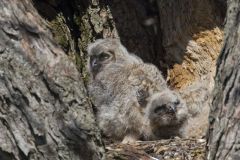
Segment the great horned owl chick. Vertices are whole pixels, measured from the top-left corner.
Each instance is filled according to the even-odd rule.
[[[138,57],[132,54],[129,54],[125,47],[116,39],[100,39],[89,45],[88,50],[89,57],[88,62],[88,70],[91,76],[88,86],[88,90],[97,111],[96,115],[98,124],[104,135],[115,140],[123,140],[123,142],[133,141],[138,139],[147,140],[151,140],[163,138],[168,138],[172,136],[181,136],[181,129],[185,122],[186,121],[188,112],[184,102],[177,93],[169,89],[159,70],[153,65],[145,63]]]

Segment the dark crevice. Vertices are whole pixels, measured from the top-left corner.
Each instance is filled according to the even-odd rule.
[[[83,6],[88,6],[88,3],[75,4],[73,1],[66,1],[62,0],[58,1],[57,0],[55,4],[50,4],[50,2],[46,0],[41,1],[33,0],[35,7],[38,11],[40,15],[50,21],[54,20],[60,13],[62,14],[66,22],[66,24],[69,30],[74,43],[74,52],[76,52],[76,54],[80,55],[80,50],[78,46],[79,41],[80,37],[80,31],[79,26],[75,23],[74,18],[75,17],[79,15],[78,8],[82,13],[86,8]],[[65,48],[62,45],[63,49],[67,50],[69,49]],[[68,46],[70,45],[69,43]]]
[[[11,153],[4,151],[0,149],[0,160],[16,160],[15,155],[14,157],[13,153]]]
[[[43,72],[39,74],[39,77],[42,81],[46,87],[47,89],[54,98],[55,102],[52,103],[57,103],[56,102],[56,101],[60,101],[59,102],[62,107],[61,106],[61,110],[56,111],[56,112],[60,113],[58,112],[64,113],[68,112],[68,107],[66,107],[60,96],[60,92],[56,90],[58,89],[54,88],[56,87],[56,83],[55,83],[50,79],[47,78],[47,74],[46,76]],[[60,118],[59,116],[60,120],[62,116],[61,115],[61,114],[59,114]],[[56,104],[52,104],[54,105]]]
[[[29,102],[30,103],[28,99],[22,92],[19,88],[12,86],[13,90],[14,90],[12,96],[15,101],[15,104],[22,108],[26,108],[24,107],[29,106]],[[20,104],[22,105],[19,105]]]
[[[232,152],[232,150],[234,147],[235,146],[235,143],[237,141],[237,133],[236,136],[234,137],[234,140],[232,141],[233,143],[231,143],[231,146],[227,149],[227,153],[225,155],[223,159],[225,160],[225,159],[227,159],[227,156],[230,154],[230,152]],[[230,129],[229,124],[228,122],[226,126],[228,126],[228,129],[229,129],[228,131],[231,132],[231,131],[234,131]],[[228,133],[225,133],[226,137],[228,135]],[[236,125],[236,122],[235,125]],[[234,127],[234,126],[233,126]],[[230,131],[229,130],[230,130]],[[231,134],[231,133],[230,133]],[[229,145],[229,144],[228,145]]]
[[[23,31],[24,32],[28,33],[25,35],[30,35],[35,38],[37,39],[40,38],[40,33],[38,28],[36,27],[38,26],[31,25],[24,23],[20,23],[19,25]]]
[[[69,102],[68,103],[68,104],[70,107],[74,105],[74,104],[78,104],[77,100],[75,99],[74,99]]]
[[[46,145],[47,143],[45,132],[44,135],[38,135],[34,134],[33,128],[31,127],[30,128],[30,129],[34,137],[36,146]],[[29,126],[32,126],[31,125],[29,122]]]
[[[13,86],[12,80],[8,77],[5,77],[4,80],[5,85],[9,92],[12,98],[10,99],[5,99],[13,102],[8,102],[14,104],[19,107],[20,110],[21,110],[20,108],[24,108],[25,106],[29,106],[29,101],[28,99],[22,92],[19,88]]]
[[[42,72],[40,76],[43,82],[48,90],[51,94],[51,96],[52,94],[55,100],[59,100],[60,102],[60,97],[57,91],[53,91],[55,90],[51,88],[53,87],[50,87],[49,81],[51,80],[47,79],[45,75],[44,76],[44,72],[43,74]]]
[[[84,138],[81,137],[81,133],[85,138],[87,132],[86,130],[82,130],[79,128],[80,131],[76,131],[76,129],[72,129],[69,127],[64,127],[64,130],[60,130],[61,134],[68,140],[66,142],[69,147],[72,151],[73,150],[79,157],[86,157],[83,159],[90,160],[93,158],[93,151],[87,146],[89,146]],[[81,159],[83,158],[79,158]]]
[[[11,39],[17,41],[19,40],[19,36],[17,35],[15,35],[5,31],[4,29],[1,30]]]
[[[225,61],[223,61],[223,57],[225,54],[225,52],[229,52],[229,48],[228,50],[227,47],[226,43],[224,44],[223,45],[223,46],[218,57],[218,59],[216,63],[216,74],[221,72],[219,72],[221,68],[220,66],[224,64],[221,63]],[[229,38],[227,36],[226,41],[229,41],[227,39]]]
[[[27,160],[28,158],[27,157],[18,145],[18,142],[15,136],[12,132],[11,128],[8,123],[5,119],[1,119],[3,124],[7,129],[11,135],[14,140],[15,143],[18,149],[19,153],[19,155],[20,159]]]
[[[35,7],[40,15],[50,21],[54,19],[55,19],[59,12],[58,6],[60,2],[61,3],[62,0],[55,1],[53,1],[58,3],[53,4],[50,3],[46,0],[33,0],[34,7]]]
[[[216,158],[217,154],[215,153],[217,153],[221,143],[220,143],[224,134],[223,131],[219,131],[218,134],[220,134],[218,137],[216,142],[214,143],[216,143],[215,146],[215,150],[212,150],[211,153],[213,155],[212,159],[218,159]]]
[[[240,101],[239,102],[240,92],[240,86],[239,86],[235,88],[233,95],[233,103],[232,101],[233,105],[237,106],[238,105]]]
[[[231,72],[226,76],[224,78],[222,86],[223,86],[223,90],[225,90],[226,87],[228,87],[227,83],[229,82],[232,77],[234,70],[227,70]],[[226,68],[224,69],[226,70]],[[224,71],[226,72],[228,71]]]
[[[19,155],[20,159],[24,160],[28,160],[29,159],[28,156],[26,156],[22,150],[21,150],[19,146],[17,146],[17,147],[19,151]]]
[[[228,79],[234,79],[231,81],[231,85],[227,91],[226,89],[226,94],[224,102],[224,104],[227,104],[230,97],[230,94],[234,87],[235,87],[235,83],[234,83],[236,80],[238,73],[239,72],[235,72],[233,76],[233,71],[232,69],[231,74],[232,76]]]
[[[75,23],[74,18],[74,16],[77,16],[76,9],[72,6],[75,4],[70,2],[72,1],[63,1],[59,6],[60,12],[62,12],[64,17],[65,17],[66,23],[70,31],[71,37],[72,37],[74,42],[75,52],[78,54],[80,54],[80,50],[78,46],[78,41],[80,37],[80,31],[79,26]]]
[[[35,0],[34,3],[37,9],[42,16],[48,18],[48,20],[53,20],[57,18],[55,17],[61,13],[65,19],[66,25],[70,32],[71,38],[67,43],[67,45],[62,47],[66,54],[74,52],[75,56],[75,60],[77,64],[77,68],[82,75],[83,75],[85,66],[84,67],[85,62],[84,61],[86,57],[84,56],[86,55],[80,55],[82,54],[80,50],[79,45],[81,37],[80,28],[79,23],[78,25],[75,18],[82,17],[82,16],[90,5],[90,1],[66,1],[62,0],[55,3],[57,4],[48,4],[51,3],[46,0],[41,1],[43,2],[37,1]],[[71,51],[70,51],[70,41],[72,41],[74,49],[73,47]],[[53,14],[52,15],[51,17],[47,17],[49,16],[49,12]],[[49,10],[48,10],[43,7],[50,8]]]
[[[227,4],[226,0],[213,0],[213,5],[211,6],[214,6],[214,10],[217,14],[219,12],[220,17],[222,20],[223,21],[225,19],[227,10]]]
[[[41,103],[41,99],[36,93],[32,92],[29,93],[36,99],[38,103]]]

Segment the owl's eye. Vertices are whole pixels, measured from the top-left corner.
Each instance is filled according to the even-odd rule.
[[[110,54],[102,52],[99,56],[99,60],[102,61],[104,61],[110,58],[111,57]]]

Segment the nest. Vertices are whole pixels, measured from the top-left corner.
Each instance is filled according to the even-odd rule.
[[[134,143],[128,144],[124,144],[118,143],[110,144],[106,146],[106,159],[109,160],[204,160],[205,158],[205,152],[206,140],[204,139],[185,139],[176,138],[172,139],[153,141],[138,141]]]

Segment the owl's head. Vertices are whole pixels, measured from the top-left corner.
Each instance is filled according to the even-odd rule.
[[[127,54],[128,54],[127,50],[123,47],[118,39],[113,39],[107,38],[109,39],[99,39],[97,40],[93,43],[89,44],[88,49],[88,57],[89,55],[88,62],[88,68],[91,74],[94,76],[104,69],[106,66],[112,63],[114,63],[122,57]]]

